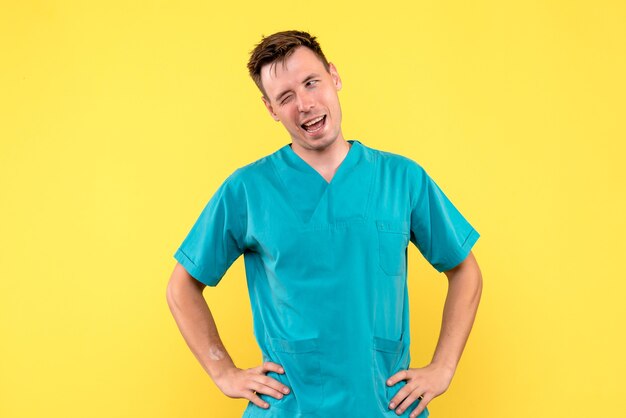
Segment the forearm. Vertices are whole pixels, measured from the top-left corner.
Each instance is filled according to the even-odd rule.
[[[470,255],[465,263],[457,269],[448,273],[449,285],[448,292],[444,306],[442,322],[439,339],[433,358],[432,363],[448,369],[453,375],[460,359],[474,322],[482,291],[482,277],[473,255]]]
[[[213,380],[225,371],[235,366],[221,340],[212,314],[200,290],[191,289],[189,285],[178,284],[177,285],[169,284],[167,291],[167,302],[180,331],[193,354]]]

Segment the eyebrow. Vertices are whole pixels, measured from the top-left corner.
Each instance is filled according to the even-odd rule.
[[[309,75],[302,81],[303,84],[312,79],[315,78],[319,77],[319,74],[313,73]],[[282,96],[283,96],[291,90],[289,89],[287,89],[278,94],[275,98],[275,101],[278,102]]]

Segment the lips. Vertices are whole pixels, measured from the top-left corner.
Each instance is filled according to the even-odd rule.
[[[310,133],[313,133],[319,130],[325,125],[326,115],[322,115],[310,119],[300,125],[303,129]]]

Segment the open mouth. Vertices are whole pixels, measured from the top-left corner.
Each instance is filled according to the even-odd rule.
[[[314,133],[320,130],[324,127],[326,118],[326,114],[301,125],[301,127],[305,130],[310,133]]]

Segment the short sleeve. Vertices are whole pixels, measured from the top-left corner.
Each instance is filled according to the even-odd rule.
[[[430,264],[440,273],[452,269],[465,260],[480,235],[462,215],[428,174],[421,166],[416,163],[412,172],[412,181],[413,185],[411,202],[411,240]]]
[[[246,226],[246,206],[245,191],[242,184],[236,180],[233,173],[227,178],[210,199],[180,246],[173,256],[188,272],[195,279],[209,286],[216,286],[232,264],[244,251],[244,241]]]

